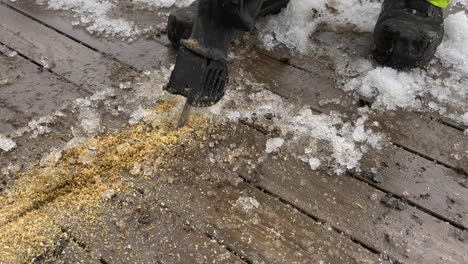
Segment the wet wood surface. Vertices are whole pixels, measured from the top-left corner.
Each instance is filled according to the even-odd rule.
[[[245,68],[254,75],[259,77],[258,80],[276,84],[269,87],[275,92],[288,97],[300,97],[303,102],[309,104],[314,108],[325,112],[332,111],[338,111],[349,114],[356,113],[359,105],[356,99],[335,86],[330,61],[322,58],[294,57],[282,49],[270,51],[256,49],[252,55],[253,59],[243,61]],[[382,125],[381,129],[391,137],[394,143],[406,147],[407,149],[441,162],[453,168],[462,169],[468,167],[468,157],[462,151],[468,147],[462,129],[456,129],[436,121],[437,117],[423,116],[417,113],[398,111],[388,111],[380,117],[375,117]],[[63,16],[49,15],[54,12],[46,10],[42,7],[32,8],[26,3],[13,3],[13,5],[32,17],[81,41],[87,45],[136,67],[158,67],[167,60],[174,61],[174,53],[164,35],[160,37],[154,37],[156,41],[140,40],[130,43],[92,38],[84,31],[72,27]],[[369,52],[369,38],[360,37],[356,39],[348,39],[344,37],[339,38],[336,43],[357,43],[349,49],[359,53]],[[330,104],[323,104],[319,102],[340,98],[342,105]],[[154,23],[158,23],[162,18],[155,16]],[[255,53],[259,53],[266,56],[255,56]],[[310,89],[311,84],[314,84],[314,90]],[[288,63],[281,62],[286,58]],[[289,82],[295,82],[292,86]],[[427,131],[435,131],[428,134]],[[332,36],[336,38],[341,36]],[[457,158],[454,154],[458,154]]]
[[[322,171],[311,172],[304,163],[292,157],[285,161],[272,155],[252,170],[248,158],[238,160],[244,167],[238,172],[213,169],[211,175],[205,177],[185,178],[170,184],[163,180],[134,182],[139,188],[134,197],[118,197],[119,202],[129,200],[125,206],[115,200],[109,207],[105,224],[112,232],[104,233],[98,228],[65,221],[61,228],[74,239],[57,256],[47,257],[49,263],[95,262],[100,263],[155,263],[207,263],[333,263],[380,263],[379,258],[395,260],[401,263],[465,263],[468,259],[468,189],[462,184],[466,182],[467,157],[456,159],[452,152],[466,150],[467,143],[462,131],[416,113],[393,112],[388,116],[377,117],[383,132],[391,136],[393,144],[380,152],[366,156],[361,164],[365,173],[336,176]],[[10,86],[16,94],[23,88],[25,101],[17,101],[14,96],[1,97],[0,105],[2,113],[0,128],[6,133],[26,123],[29,118],[50,113],[80,96],[115,84],[114,76],[120,73],[133,74],[137,71],[171,65],[176,55],[165,40],[139,40],[129,43],[95,37],[78,28],[72,27],[67,16],[25,2],[9,3],[29,16],[0,3],[0,42],[22,54],[13,61],[3,55],[1,69],[9,76],[19,75],[24,76]],[[288,63],[279,61],[285,55],[281,53],[272,54],[255,48],[250,58],[232,67],[234,72],[239,69],[249,72],[258,82],[266,83],[271,91],[322,112],[338,111],[352,116],[360,103],[335,86],[334,80],[322,73],[332,70],[323,68],[318,73],[316,65],[327,65],[326,61],[290,58]],[[233,143],[263,150],[268,136],[241,124],[229,140],[212,151],[226,156],[229,152],[229,145]],[[240,197],[253,197],[262,205],[250,211],[244,211],[235,204]],[[381,183],[373,182],[371,168],[377,168],[385,180]],[[341,105],[320,103],[331,98],[341,98]],[[36,147],[38,153],[54,144],[40,144],[41,136]],[[33,86],[43,90],[44,98],[30,91]],[[27,153],[27,143],[14,151]],[[121,224],[129,226],[128,232],[118,231]],[[49,63],[49,69],[40,68],[45,63]],[[17,125],[11,120],[15,118],[21,120]],[[197,166],[211,166],[203,163]]]

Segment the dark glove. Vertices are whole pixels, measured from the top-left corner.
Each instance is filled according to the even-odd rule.
[[[374,40],[376,48],[374,52],[374,58],[383,65],[395,68],[411,68],[425,65],[431,60],[435,53],[443,38],[444,32],[442,9],[431,4],[425,0],[385,0],[377,23],[374,32]]]

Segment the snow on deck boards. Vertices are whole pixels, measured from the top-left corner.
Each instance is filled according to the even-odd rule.
[[[214,143],[192,149],[180,149],[182,155],[173,157],[175,164],[187,163],[193,172],[176,174],[150,180],[127,175],[132,187],[128,196],[118,195],[109,201],[102,219],[107,231],[103,232],[99,227],[78,222],[73,218],[60,222],[57,247],[37,257],[36,261],[46,260],[50,263],[65,263],[69,258],[110,263],[319,263],[373,263],[397,261],[401,263],[462,263],[468,261],[468,205],[466,141],[466,136],[457,126],[448,126],[433,117],[402,110],[391,112],[369,114],[369,120],[380,122],[376,130],[388,136],[391,144],[364,152],[359,171],[349,170],[343,175],[333,174],[334,168],[323,159],[315,171],[298,155],[282,144],[265,153],[267,139],[280,136],[268,121],[256,123],[248,112],[237,113],[235,109],[223,108],[220,113],[231,117],[246,115],[246,119],[233,128],[218,131],[219,135],[211,135]],[[4,1],[0,6],[0,42],[17,52],[16,58],[2,57],[5,77],[21,75],[21,80],[0,88],[18,92],[24,89],[26,102],[0,94],[0,106],[8,111],[0,120],[0,132],[14,139],[17,146],[9,152],[0,152],[3,185],[0,192],[14,185],[16,166],[40,160],[44,154],[77,136],[87,136],[86,128],[79,133],[77,128],[99,122],[100,126],[116,131],[131,118],[144,110],[119,114],[120,109],[151,105],[153,93],[146,99],[130,100],[137,89],[122,89],[143,71],[171,67],[175,55],[164,36],[153,36],[157,40],[138,39],[131,43],[93,36],[79,27],[72,27],[69,12],[51,11],[31,3]],[[315,60],[290,54],[286,51],[270,52],[251,46],[252,39],[236,46],[241,58],[230,67],[234,82],[249,81],[252,89],[265,97],[271,91],[285,100],[279,107],[293,103],[298,111],[305,105],[325,114],[335,111],[343,114],[341,124],[357,122],[359,102],[342,90],[335,88],[333,65],[326,57]],[[94,100],[71,102],[89,93],[99,94]],[[31,126],[29,120],[48,115],[49,119]],[[10,135],[11,131],[23,127],[30,127],[21,135]],[[34,86],[47,92],[29,97]],[[58,93],[50,93],[50,88],[58,85],[64,88]],[[202,153],[210,159],[200,160],[193,153]],[[118,93],[105,92],[108,87],[118,87]],[[149,86],[162,85],[157,77]],[[164,17],[156,16],[153,23],[164,21]],[[248,50],[248,57],[242,57],[242,49]],[[152,89],[143,83],[139,89]],[[275,129],[288,129],[287,123]],[[75,256],[80,251],[87,252],[82,256]],[[255,102],[264,102],[257,98],[250,98]],[[61,115],[52,116],[60,109]]]

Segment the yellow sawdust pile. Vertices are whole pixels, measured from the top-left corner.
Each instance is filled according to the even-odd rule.
[[[0,197],[0,263],[23,263],[29,261],[31,257],[38,256],[53,249],[59,237],[65,236],[60,227],[63,222],[73,218],[82,221],[99,221],[99,213],[100,207],[107,198],[102,194],[109,190],[117,192],[124,191],[126,186],[121,179],[122,172],[136,169],[134,164],[143,164],[148,160],[158,159],[162,162],[179,144],[187,144],[204,133],[208,127],[207,121],[198,116],[187,126],[181,129],[174,129],[171,123],[161,120],[150,123],[140,123],[124,129],[117,134],[96,137],[89,139],[87,143],[65,152],[57,163],[50,166],[42,167],[38,165],[29,171],[20,175],[13,189]],[[166,103],[159,106],[154,112],[158,113],[167,112],[174,107],[175,103]]]

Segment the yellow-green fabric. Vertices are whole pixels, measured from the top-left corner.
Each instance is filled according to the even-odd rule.
[[[450,0],[427,0],[434,5],[439,7],[444,8],[448,6],[450,2]]]

